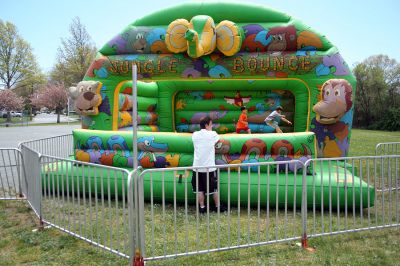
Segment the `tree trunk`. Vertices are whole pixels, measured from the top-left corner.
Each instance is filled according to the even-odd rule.
[[[7,113],[7,118],[6,122],[9,123],[11,123],[11,114],[9,110]]]
[[[57,124],[60,123],[60,111],[57,111]]]

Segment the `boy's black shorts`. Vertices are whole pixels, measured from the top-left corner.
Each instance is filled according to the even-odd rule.
[[[204,194],[212,194],[216,193],[218,190],[217,172],[216,171],[210,172],[197,172],[193,171],[192,176],[192,189],[194,193],[200,192],[204,192]],[[207,192],[207,175],[209,175],[208,188],[209,188],[208,193]],[[196,174],[198,174],[198,187],[197,189],[196,182]]]

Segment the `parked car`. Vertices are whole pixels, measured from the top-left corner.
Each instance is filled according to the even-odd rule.
[[[20,112],[11,111],[11,113],[10,111],[11,117],[22,117],[22,113]]]
[[[7,118],[7,111],[0,111],[0,117],[3,118]]]

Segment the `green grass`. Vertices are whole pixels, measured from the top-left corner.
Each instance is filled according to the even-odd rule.
[[[384,142],[400,142],[400,132],[378,131],[368,130],[352,129],[351,141],[350,142],[349,156],[375,155],[375,148],[376,144]]]
[[[126,265],[126,260],[98,249],[80,240],[54,229],[46,229],[41,232],[33,232],[32,230],[38,228],[37,219],[25,202],[21,201],[0,201],[0,265],[20,265],[24,264],[31,265],[109,265]]]
[[[79,121],[75,121],[73,122],[61,122],[57,124],[58,123],[43,123],[31,124],[26,125],[28,126],[46,126],[63,125],[78,125],[82,123]]]
[[[21,124],[23,121],[25,124],[28,118],[24,117],[25,118],[17,117],[11,117],[11,123],[14,124]],[[0,124],[6,123],[7,119],[8,118],[0,118]]]
[[[147,262],[150,265],[287,265],[396,265],[400,257],[400,231],[396,229],[387,229],[374,231],[310,239],[309,244],[316,249],[314,253],[301,249],[297,242],[291,242],[266,246],[213,253],[205,255],[200,255]],[[19,265],[24,264],[33,265],[127,265],[127,260],[100,250],[82,241],[53,229],[46,229],[41,232],[32,232],[37,226],[37,220],[23,201],[15,202],[7,202],[0,202],[0,265]],[[167,238],[173,243],[173,235],[167,231],[172,229],[172,221],[171,212],[168,212],[165,217],[167,232]],[[206,216],[200,219],[200,229],[204,229]],[[215,226],[216,215],[210,215],[210,223]],[[242,238],[246,238],[245,229],[247,225],[243,223],[243,233]],[[206,245],[205,239],[199,238],[200,245]],[[163,225],[161,223],[156,225],[159,231]],[[232,235],[232,242],[236,241],[236,235]],[[192,234],[190,242],[196,237]],[[195,217],[192,209],[190,215]],[[247,219],[245,212],[242,218]],[[161,237],[155,240],[161,242]],[[160,251],[163,247],[157,247]]]
[[[314,238],[309,239],[309,245],[315,248],[315,252],[306,251],[299,247],[299,243],[293,241],[281,244],[274,244],[258,247],[219,252],[209,254],[152,261],[146,265],[295,265],[396,265],[400,259],[400,229],[386,229],[380,230]],[[0,201],[0,265],[18,265],[22,264],[39,265],[127,265],[127,260],[100,250],[80,240],[54,229],[47,229],[41,232],[31,232],[37,225],[37,218],[24,202]],[[167,250],[171,252],[174,248],[174,217],[171,204],[167,206],[165,214],[159,204],[154,205],[155,228],[151,228],[149,221],[151,210],[150,204],[145,204],[147,254],[151,255],[151,242],[149,238],[154,230],[155,238],[155,254],[163,254],[164,242],[173,244]],[[375,146],[379,142],[400,141],[400,132],[388,132],[357,130],[353,130],[350,151],[350,156],[373,155]],[[240,243],[245,245],[247,238],[247,229],[251,229],[250,240],[256,239],[257,223],[257,211],[252,209],[249,221],[246,207],[240,213],[240,234],[238,230],[237,219],[238,215],[235,209],[231,213],[232,219],[230,244],[235,245],[240,235]],[[279,210],[278,216],[273,209],[270,214],[270,227],[279,229],[266,231],[265,219],[261,224],[263,238],[267,235],[273,240],[276,234],[281,237],[284,233],[283,222],[285,218],[284,210]],[[58,205],[50,199],[43,204],[46,217],[56,219],[61,224],[66,224],[61,220],[63,215],[71,212],[71,205],[60,212],[54,212]],[[207,240],[203,235],[197,239],[195,233],[188,235],[189,246],[203,249],[207,247]],[[210,236],[215,240],[217,236],[218,217],[213,213],[210,217]],[[188,215],[190,232],[196,228],[196,218],[194,206],[189,206]],[[103,234],[102,228],[94,228],[88,220],[83,231]],[[299,224],[300,219],[298,210],[293,222],[293,212],[289,211],[288,225]],[[227,214],[222,214],[220,228],[222,234],[226,233],[228,225],[226,221]],[[185,208],[178,207],[177,220],[185,224]],[[207,231],[205,224],[207,217],[200,217],[198,226],[203,233]],[[177,228],[178,239],[182,239],[187,229],[183,226]],[[308,218],[309,224],[309,233],[313,233],[313,216],[311,212]],[[128,237],[121,227],[121,234],[114,234],[115,239],[123,237]],[[320,216],[317,210],[316,217],[318,221],[316,233],[321,227]],[[185,241],[179,241],[177,250],[182,251]],[[289,227],[289,236],[300,233]],[[349,227],[353,225],[353,216],[349,212]],[[324,226],[325,230],[330,227],[325,214]],[[102,218],[103,228],[112,222]],[[87,210],[79,208],[79,213],[88,215]],[[228,239],[222,235],[221,243],[228,243]],[[261,212],[261,218],[266,216],[265,210]],[[357,214],[356,223],[360,223],[360,218]],[[76,225],[75,231],[79,231],[80,226]],[[51,217],[51,213],[56,213],[56,217]],[[367,222],[364,215],[363,225]],[[333,224],[334,229],[340,226]],[[334,223],[337,218],[334,213]],[[382,211],[379,203],[377,207]],[[340,229],[344,226],[342,222]],[[345,214],[341,213],[340,218]]]

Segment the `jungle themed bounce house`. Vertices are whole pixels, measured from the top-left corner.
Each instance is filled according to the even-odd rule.
[[[133,169],[132,144],[132,65],[136,63],[138,78],[137,90],[138,128],[138,164],[144,168],[157,168],[191,166],[193,161],[192,132],[199,130],[199,121],[206,116],[211,116],[215,130],[220,134],[221,139],[216,146],[216,164],[231,164],[274,161],[305,160],[318,157],[343,157],[348,153],[352,122],[353,106],[356,85],[354,77],[335,46],[322,35],[290,16],[263,6],[244,3],[208,2],[192,2],[162,10],[137,20],[124,29],[102,47],[87,72],[84,80],[75,87],[70,88],[70,94],[75,100],[75,109],[83,116],[82,129],[73,131],[76,160]],[[355,192],[358,205],[360,197],[366,197],[367,185],[359,181],[345,184],[345,175],[351,176],[351,167],[344,166],[337,170],[331,184],[339,189],[352,185],[358,187],[348,190],[350,198]],[[281,125],[285,134],[276,134],[263,120],[278,106],[283,106],[283,113],[294,124],[290,126]],[[239,182],[246,196],[248,182],[257,187],[258,170],[252,166],[248,177],[240,179],[230,172],[230,189],[237,192]],[[235,126],[242,106],[247,106],[249,127],[253,134],[235,134]],[[297,195],[301,195],[301,174],[295,175],[295,169],[289,166],[290,186],[292,191],[297,189]],[[327,163],[312,168],[320,190],[327,190],[327,177],[318,176]],[[222,201],[226,200],[227,172],[220,171],[220,191]],[[175,176],[165,174],[166,198],[171,200],[173,187],[168,190],[167,182],[172,183]],[[279,177],[278,174],[270,179],[271,199],[278,188]],[[266,167],[260,167],[261,185],[266,187]],[[177,198],[182,200],[184,187],[177,187]],[[333,204],[344,205],[344,201],[333,195]],[[161,197],[161,190],[154,186],[154,198]],[[196,196],[190,191],[187,195],[193,200]],[[154,173],[153,182],[162,177]],[[149,193],[148,186],[145,179],[145,193]],[[346,192],[341,190],[340,197]],[[238,200],[231,196],[231,201]]]

